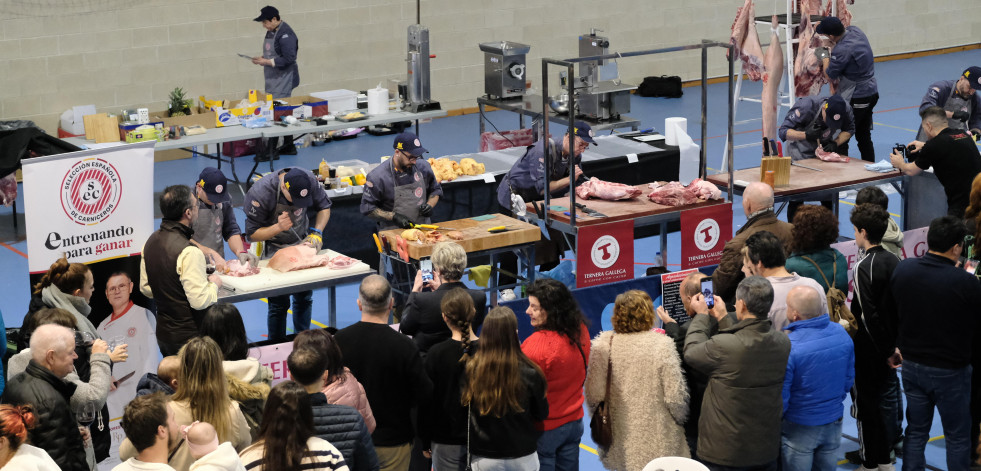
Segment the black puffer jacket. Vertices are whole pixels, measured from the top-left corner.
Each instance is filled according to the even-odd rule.
[[[328,403],[325,395],[321,391],[310,395],[313,414],[314,429],[316,436],[329,442],[341,452],[348,466],[351,471],[376,471],[380,468],[372,440],[362,417],[358,411],[350,406]]]
[[[75,385],[62,380],[32,359],[25,372],[14,377],[7,383],[2,402],[6,404],[31,404],[37,416],[37,424],[29,433],[30,442],[35,445],[44,449],[63,471],[88,471],[88,465],[81,435],[78,431],[78,425],[70,408],[69,400],[75,389]]]

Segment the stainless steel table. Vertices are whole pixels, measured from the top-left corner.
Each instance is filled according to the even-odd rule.
[[[519,129],[525,129],[524,117],[540,118],[543,114],[542,105],[542,97],[538,95],[526,95],[507,99],[493,99],[485,97],[478,97],[477,101],[479,110],[480,136],[485,132],[485,107],[490,106],[500,109],[513,112],[519,114]],[[634,131],[639,130],[640,120],[621,115],[619,119],[604,120],[600,121],[586,118],[578,118],[589,124],[594,131],[610,130],[629,127]],[[560,115],[550,112],[549,116],[550,122],[568,126],[568,115]],[[536,134],[533,139],[537,141],[540,137]]]

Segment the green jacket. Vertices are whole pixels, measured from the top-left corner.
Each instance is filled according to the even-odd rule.
[[[813,252],[805,253],[795,253],[785,262],[785,268],[789,272],[813,279],[825,289],[825,295],[830,287],[824,281],[834,282],[836,288],[846,293],[848,289],[848,262],[845,256],[837,250],[830,247]],[[814,261],[820,269],[804,258],[805,256]]]

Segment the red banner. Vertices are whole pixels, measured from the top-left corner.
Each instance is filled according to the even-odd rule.
[[[681,215],[681,268],[686,269],[713,265],[719,263],[725,243],[732,237],[732,203],[725,203],[684,211]]]
[[[581,288],[634,278],[634,228],[633,219],[609,224],[584,226],[579,229],[577,240],[577,258],[576,287]]]

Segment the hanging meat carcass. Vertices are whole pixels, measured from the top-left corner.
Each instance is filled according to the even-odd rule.
[[[732,32],[730,43],[741,60],[743,69],[751,81],[757,81],[761,80],[764,67],[764,60],[762,48],[760,44],[755,22],[754,7],[752,0],[745,0],[744,5],[737,10],[737,15],[732,26]]]
[[[765,69],[763,75],[762,109],[763,123],[763,137],[769,140],[777,138],[777,126],[779,99],[779,90],[784,70],[783,53],[778,34],[778,21],[777,16],[773,14],[771,22],[771,32],[770,43],[765,54]]]
[[[819,93],[821,89],[826,82],[826,78],[822,71],[821,62],[818,58],[815,51],[817,47],[821,46],[820,41],[815,33],[816,25],[811,22],[809,17],[811,12],[806,1],[802,6],[801,22],[799,26],[797,52],[794,66],[795,86],[795,92],[798,97],[815,95]]]
[[[839,18],[845,28],[849,27],[852,16],[847,7],[845,0],[828,0],[828,2],[824,9],[823,16],[835,16]],[[835,10],[834,15],[832,15],[832,4]]]

